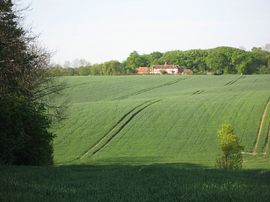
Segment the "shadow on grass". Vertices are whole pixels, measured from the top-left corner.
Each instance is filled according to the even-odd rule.
[[[27,166],[15,167],[0,167],[0,201],[105,201],[269,201],[270,197],[270,171],[266,170],[255,170],[227,171],[212,169],[199,165],[187,163],[174,163],[171,164],[131,165],[111,164],[113,165],[77,165],[42,167],[31,167]]]

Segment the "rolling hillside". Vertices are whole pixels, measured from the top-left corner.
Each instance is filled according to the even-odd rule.
[[[269,104],[270,92],[270,76],[264,75],[241,76],[237,75],[228,75],[226,76],[120,76],[106,77],[91,76],[83,77],[65,77],[68,87],[57,102],[68,101],[67,118],[60,124],[54,127],[53,131],[57,134],[54,144],[55,150],[54,155],[56,164],[105,163],[172,163],[193,163],[213,166],[218,152],[217,139],[217,131],[222,123],[231,123],[245,148],[245,166],[269,166],[269,138],[270,108]]]

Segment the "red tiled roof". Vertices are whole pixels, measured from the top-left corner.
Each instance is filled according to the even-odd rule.
[[[137,73],[149,73],[149,67],[139,67],[136,69]]]

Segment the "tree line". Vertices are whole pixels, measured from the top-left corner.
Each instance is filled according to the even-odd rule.
[[[270,73],[270,52],[261,48],[254,47],[251,51],[246,51],[241,49],[230,47],[218,47],[211,49],[196,49],[184,51],[176,50],[163,53],[155,51],[149,54],[140,54],[134,50],[122,63],[116,60],[109,61],[99,64],[90,64],[82,65],[76,68],[68,66],[64,68],[59,65],[53,65],[48,70],[49,74],[53,76],[67,76],[80,75],[84,76],[89,75],[115,75],[136,74],[136,68],[141,66],[150,67],[153,65],[166,63],[178,65],[182,67],[192,69],[193,73],[198,74],[209,74],[207,73],[216,74],[266,74]]]

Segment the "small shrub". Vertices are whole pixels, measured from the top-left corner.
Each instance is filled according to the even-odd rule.
[[[162,70],[159,72],[163,75],[164,75],[168,74],[166,70]]]
[[[236,135],[232,126],[228,124],[224,124],[218,132],[218,135],[219,145],[222,152],[216,162],[216,166],[219,168],[230,170],[234,170],[242,168],[243,158],[241,152],[244,148],[240,143],[239,139]]]
[[[0,97],[0,145],[0,165],[49,165],[53,163],[53,150],[52,141],[54,136],[48,129],[50,125],[50,121],[48,117],[44,114],[46,110],[42,104],[33,103],[23,97],[12,97],[8,96],[6,97]]]

